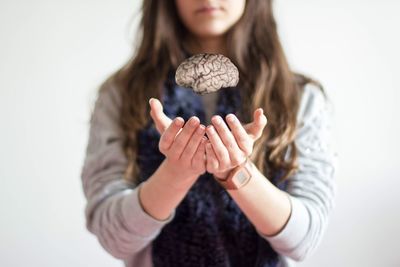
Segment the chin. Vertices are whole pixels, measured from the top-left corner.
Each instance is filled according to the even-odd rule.
[[[205,38],[218,37],[225,34],[227,31],[227,29],[223,28],[204,28],[198,31],[197,31],[196,35],[202,38]]]

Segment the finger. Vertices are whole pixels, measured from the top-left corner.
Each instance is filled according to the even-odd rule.
[[[241,150],[248,156],[252,153],[252,150],[253,142],[251,138],[248,134],[245,129],[242,125],[237,117],[233,114],[228,114],[226,118],[226,119],[236,141]]]
[[[215,116],[212,118],[212,122],[216,129],[220,138],[222,141],[225,147],[228,151],[230,160],[232,165],[236,166],[243,162],[245,159],[244,155],[244,151],[241,151],[234,136],[228,127],[220,116]]]
[[[207,142],[205,146],[206,154],[206,159],[207,157],[206,164],[206,168],[209,173],[214,173],[219,167],[219,163],[216,155],[210,142]]]
[[[151,116],[154,121],[156,127],[160,134],[162,134],[167,128],[171,123],[172,121],[163,111],[163,107],[161,103],[158,99],[154,98],[150,98],[149,102],[151,109],[150,114]]]
[[[267,119],[263,113],[263,109],[259,108],[255,110],[253,114],[253,122],[247,125],[246,130],[249,135],[254,141],[258,139],[262,134],[262,132],[267,123]]]
[[[176,137],[171,147],[171,156],[176,159],[179,159],[186,146],[187,145],[189,140],[198,126],[200,122],[201,121],[195,116],[190,118],[184,126],[182,130]]]
[[[186,159],[188,159],[190,162],[197,149],[204,135],[205,131],[205,126],[203,125],[199,125],[189,140],[189,141],[184,149],[184,150],[182,153],[181,158]]]
[[[161,136],[160,139],[159,146],[159,150],[163,153],[167,152],[171,147],[174,141],[175,137],[181,130],[184,123],[184,120],[180,117],[176,117],[170,125],[164,132]]]
[[[228,151],[219,136],[214,127],[215,126],[208,126],[206,130],[207,135],[212,145],[214,151],[219,162],[219,168],[225,169],[226,168],[230,165],[230,160]]]
[[[201,141],[192,159],[191,166],[192,164],[192,168],[197,169],[205,169],[206,161],[205,153],[206,155],[205,147],[207,140],[205,136],[204,135],[201,139]]]

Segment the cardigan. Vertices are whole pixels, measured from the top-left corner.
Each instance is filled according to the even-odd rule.
[[[215,180],[212,174],[206,172],[199,177],[176,209],[175,215],[172,221],[167,224],[152,243],[152,259],[155,267],[182,266],[200,267],[202,266],[215,267],[238,266],[276,267],[279,262],[278,254],[273,250],[268,242],[260,236],[248,219],[227,192]],[[174,78],[174,71],[170,71],[162,95],[164,106],[163,110],[170,118],[179,116],[187,120],[192,116],[198,116],[201,121],[205,121],[206,114],[205,102],[201,101],[198,95],[191,90],[178,86]],[[153,125],[152,120],[140,132],[138,136],[138,161],[141,171],[139,175],[139,183],[144,182],[153,174],[166,157],[157,149],[160,135]],[[224,118],[229,113],[237,113],[241,106],[241,91],[237,88],[226,88],[213,95],[217,102],[211,103],[216,106],[208,115],[217,114]],[[280,171],[270,178],[276,183]],[[286,183],[279,183],[283,189]],[[210,97],[203,97],[203,100],[209,100]]]
[[[87,200],[85,212],[87,229],[96,236],[103,248],[116,258],[123,260],[126,266],[153,266],[152,251],[153,245],[166,225],[172,222],[176,214],[175,209],[167,220],[159,221],[152,217],[143,210],[138,199],[138,191],[141,184],[128,183],[121,178],[127,164],[127,160],[122,150],[122,133],[118,123],[119,109],[121,101],[117,88],[112,84],[103,84],[105,90],[100,90],[91,114],[89,138],[81,176],[84,193]],[[334,206],[336,187],[334,180],[336,157],[331,135],[332,108],[320,89],[313,85],[306,85],[303,92],[298,113],[296,143],[298,154],[299,170],[288,179],[288,185],[283,189],[289,193],[292,206],[292,212],[288,222],[276,236],[265,236],[256,229],[257,233],[269,244],[279,256],[279,266],[287,266],[290,258],[296,260],[302,260],[316,250],[327,227],[329,216]],[[175,93],[180,100],[180,105],[165,110],[171,118],[180,112],[174,109],[192,110],[187,100],[191,90],[179,87]],[[232,101],[227,93],[226,98],[220,98],[220,102]],[[200,116],[201,122],[205,124],[206,118],[204,111]],[[141,155],[150,159],[155,156],[145,153]],[[157,134],[153,126],[147,133]],[[147,178],[151,173],[145,170],[142,175]],[[164,96],[169,92],[164,86]],[[230,106],[222,104],[218,108]],[[223,111],[217,108],[216,113]],[[194,115],[189,112],[187,116]]]

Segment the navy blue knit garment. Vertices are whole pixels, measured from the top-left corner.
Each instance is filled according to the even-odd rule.
[[[277,266],[279,259],[277,254],[271,247],[267,241],[259,236],[254,227],[227,192],[214,179],[210,173],[206,172],[196,182],[176,209],[175,217],[171,222],[164,226],[160,233],[153,242],[152,256],[154,267],[173,267],[196,266],[219,267],[231,266],[236,267],[246,267],[257,266],[268,267]],[[205,119],[204,108],[200,97],[190,89],[180,87],[175,83],[174,72],[170,72],[162,92],[162,98],[164,106],[164,111],[168,117],[173,118],[180,116],[186,121],[192,116],[197,116],[204,125]],[[158,151],[159,134],[151,121],[148,126],[139,133],[138,163],[141,169],[140,182],[144,181],[154,173],[165,157]],[[218,98],[215,112],[223,118],[230,113],[236,114],[240,107],[240,92],[238,88],[225,88],[218,91]],[[282,189],[286,189],[286,183],[276,185]],[[278,181],[278,175],[273,181]]]

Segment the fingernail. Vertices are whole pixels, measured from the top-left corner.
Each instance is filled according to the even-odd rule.
[[[229,114],[227,117],[227,120],[230,122],[234,122],[235,120],[235,118],[233,114]]]
[[[150,105],[153,98],[150,98],[149,101],[149,103]]]
[[[196,117],[192,117],[190,120],[190,125],[192,126],[196,125],[197,121],[195,118]]]
[[[174,121],[175,125],[180,126],[182,125],[182,120],[178,118],[177,119],[176,117]]]
[[[221,118],[218,116],[216,116],[216,118],[215,116],[213,120],[216,125],[219,125],[221,122]]]
[[[198,135],[199,134],[202,134],[204,131],[204,126],[202,125],[200,125],[197,130]]]
[[[214,133],[215,132],[214,127],[210,126],[209,125],[208,130],[210,133]]]

